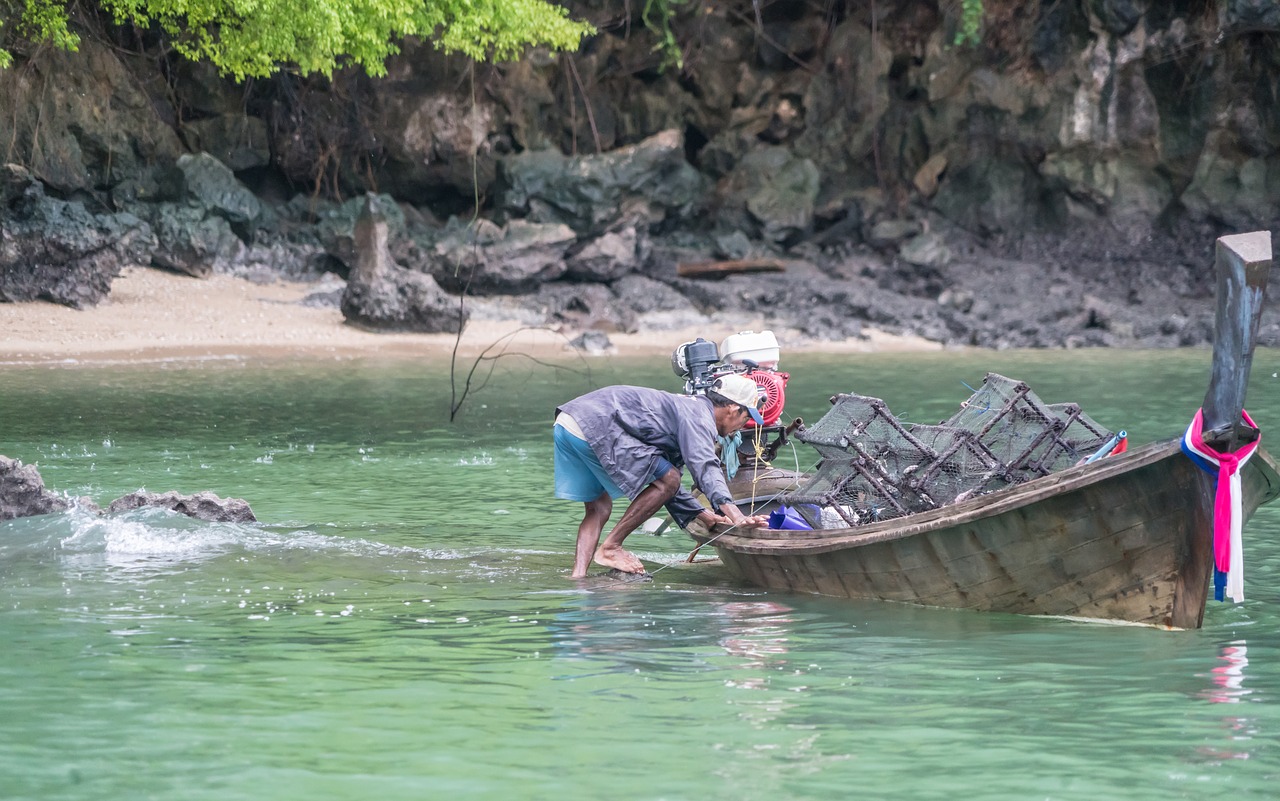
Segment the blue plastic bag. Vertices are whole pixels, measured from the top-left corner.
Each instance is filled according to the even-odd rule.
[[[768,520],[768,528],[776,530],[812,530],[812,526],[793,508],[788,506],[781,506],[770,514]]]

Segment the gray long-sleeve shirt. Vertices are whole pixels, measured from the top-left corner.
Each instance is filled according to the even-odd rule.
[[[687,465],[694,480],[719,514],[719,505],[732,502],[720,462],[715,451],[717,434],[712,403],[706,396],[680,395],[650,388],[627,386],[610,386],[588,393],[562,405],[556,411],[570,414],[581,428],[587,442],[609,475],[633,501],[650,482],[660,455],[676,466]],[[686,490],[681,488],[665,506],[680,526],[684,526],[705,508]]]

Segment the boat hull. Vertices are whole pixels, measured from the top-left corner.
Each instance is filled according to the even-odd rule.
[[[1177,440],[1151,445],[941,509],[865,526],[814,531],[736,530],[720,535],[692,532],[697,541],[714,546],[726,567],[744,580],[765,588],[850,598],[884,600],[943,607],[1035,615],[1059,615],[1133,622],[1175,628],[1196,628],[1201,625],[1212,571],[1212,517],[1214,480],[1180,452]],[[1273,459],[1260,449],[1241,472],[1246,520],[1261,505],[1280,495],[1280,479]]]

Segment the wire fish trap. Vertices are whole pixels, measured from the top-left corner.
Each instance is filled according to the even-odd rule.
[[[814,528],[853,526],[925,511],[1036,478],[1076,464],[1106,443],[1113,435],[1090,418],[1075,404],[1045,404],[1022,382],[988,372],[981,387],[949,419],[938,425],[906,424],[896,418],[882,399],[853,394],[834,395],[831,409],[814,426],[802,429],[795,436],[818,450],[821,458],[816,471],[796,490],[780,499],[782,503],[797,508]]]

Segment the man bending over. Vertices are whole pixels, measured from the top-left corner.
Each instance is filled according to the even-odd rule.
[[[626,537],[664,505],[681,528],[697,517],[709,527],[716,524],[755,527],[765,524],[765,516],[745,517],[732,501],[716,450],[717,436],[731,436],[750,420],[762,425],[756,383],[740,375],[722,376],[705,395],[692,396],[633,386],[610,386],[585,394],[558,407],[554,426],[555,497],[585,502],[585,515],[579,527],[572,578],[586,577],[590,562],[629,573],[645,573],[641,560],[621,547]],[[602,543],[599,538],[612,512],[612,500],[626,495],[632,502]],[[681,484],[681,465],[687,465],[695,482],[713,506],[708,511]]]

